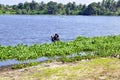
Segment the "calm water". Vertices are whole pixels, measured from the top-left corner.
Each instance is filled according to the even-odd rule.
[[[63,41],[67,41],[75,39],[78,36],[85,36],[89,37],[98,36],[113,35],[120,34],[120,17],[115,17],[117,16],[112,17],[104,16],[67,16],[42,16],[34,15],[36,16],[30,15],[0,15],[0,44],[3,45],[16,45],[21,43],[25,44],[30,45],[37,43],[49,43],[51,42],[50,37],[52,35],[56,33],[57,33],[60,35],[60,39]]]

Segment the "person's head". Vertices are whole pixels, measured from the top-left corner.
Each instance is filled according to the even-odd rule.
[[[57,37],[59,37],[59,35],[57,34],[54,35]]]

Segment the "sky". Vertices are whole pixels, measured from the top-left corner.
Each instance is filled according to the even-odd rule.
[[[52,1],[65,4],[69,2],[76,2],[76,4],[82,3],[83,4],[90,4],[88,3],[103,1],[101,0],[35,0],[33,1],[39,2],[43,1],[47,3],[47,2]],[[20,3],[24,3],[25,1],[30,2],[33,0],[0,0],[0,4],[6,4],[4,5],[8,4],[11,5]]]

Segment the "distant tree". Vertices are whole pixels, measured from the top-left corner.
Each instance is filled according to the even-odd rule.
[[[83,5],[81,4],[79,4],[78,7],[78,12],[79,10],[78,15],[82,15],[82,9]]]
[[[42,1],[39,5],[39,13],[42,14],[47,14],[47,4],[46,4]]]
[[[1,15],[3,13],[1,9],[0,12]]]
[[[65,8],[63,4],[59,3],[61,4],[58,4],[58,14],[62,15],[67,14],[65,12]]]
[[[22,9],[22,14],[28,14],[27,10],[26,9]]]
[[[85,15],[97,15],[98,8],[97,7],[97,3],[93,2],[95,3],[90,3],[92,4],[88,5],[87,9],[82,13]]]
[[[13,5],[12,8],[13,10],[17,10],[18,9],[17,5]]]
[[[20,9],[19,8],[16,12],[16,14],[22,14],[22,10]]]
[[[39,8],[39,4],[33,0],[30,4],[30,9],[33,10],[38,10]]]
[[[48,8],[47,11],[48,14],[57,14],[58,8],[58,6],[56,2],[51,1],[47,3]]]
[[[47,3],[44,3],[43,1],[39,3],[33,0],[30,2],[20,3],[17,5],[6,5],[0,4],[0,14],[43,14],[58,15],[120,15],[120,0],[104,0],[100,2],[97,3],[95,2],[92,3],[88,5],[83,4],[85,5],[79,4],[78,5],[74,2],[70,2],[66,4],[58,3],[51,1]]]
[[[26,2],[24,4],[24,10],[25,8],[28,13],[31,9],[30,8],[30,3]]]
[[[24,4],[23,3],[19,3],[18,5],[18,9],[24,9]]]

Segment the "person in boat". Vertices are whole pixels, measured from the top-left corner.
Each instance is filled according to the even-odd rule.
[[[53,35],[55,36],[51,36],[51,41],[54,42],[61,40],[59,39],[59,35],[57,34]]]

